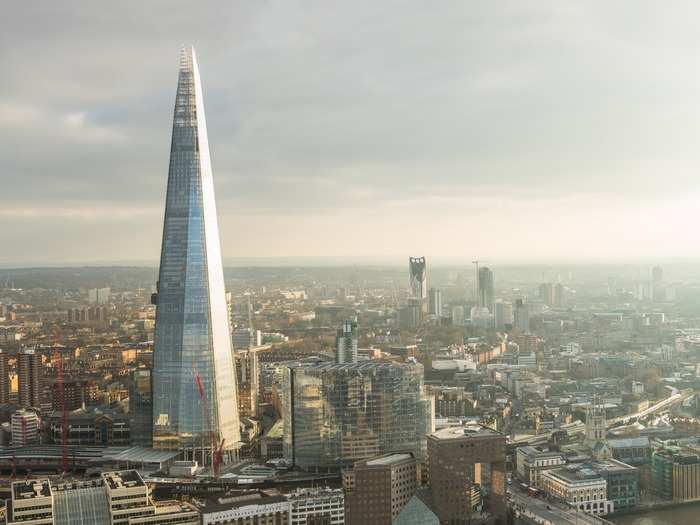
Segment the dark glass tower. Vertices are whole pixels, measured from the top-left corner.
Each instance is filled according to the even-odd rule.
[[[225,442],[225,449],[237,448],[240,438],[237,394],[226,300],[211,166],[200,79],[194,48],[186,48],[181,53],[175,106],[158,286],[153,371],[153,444],[155,448],[182,449],[187,457],[209,458],[213,440]]]

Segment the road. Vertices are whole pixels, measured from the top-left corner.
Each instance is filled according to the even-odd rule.
[[[541,523],[549,522],[558,525],[602,525],[606,522],[594,516],[582,512],[578,512],[560,504],[531,497],[517,492],[517,489],[511,489],[512,505],[527,517]]]

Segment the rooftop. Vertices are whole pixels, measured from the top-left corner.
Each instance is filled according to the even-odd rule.
[[[33,479],[35,480],[18,481],[12,483],[12,498],[15,500],[23,500],[41,497],[50,497],[52,494],[48,479]]]
[[[461,439],[473,437],[483,438],[484,437],[499,437],[505,439],[504,435],[490,428],[479,425],[465,425],[467,426],[451,427],[447,427],[433,432],[429,437],[433,439],[443,440],[454,439]]]
[[[397,464],[413,459],[413,455],[409,453],[397,453],[393,454],[389,454],[365,461],[367,466],[383,466]]]
[[[112,472],[107,472],[102,474],[105,483],[110,490],[139,487],[145,486],[145,483],[136,470],[127,470],[126,471]]]

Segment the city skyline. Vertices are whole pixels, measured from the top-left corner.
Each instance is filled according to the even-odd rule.
[[[212,127],[220,154],[215,158],[222,229],[242,232],[237,244],[226,242],[224,257],[368,256],[397,257],[414,252],[469,260],[475,254],[487,260],[604,259],[648,258],[660,252],[682,257],[700,256],[689,225],[700,188],[694,175],[700,165],[693,139],[698,133],[693,44],[687,38],[688,12],[622,3],[616,7],[542,2],[512,5],[445,3],[428,13],[411,3],[388,15],[392,7],[356,4],[343,7],[312,4],[305,11],[293,5],[220,4],[204,10],[184,4],[170,10],[153,3],[139,9],[127,2],[106,14],[98,4],[64,3],[60,6],[9,6],[0,59],[8,74],[0,107],[0,169],[6,200],[0,214],[5,224],[0,241],[15,248],[2,254],[2,266],[156,261],[166,159],[167,119],[173,48],[193,41],[205,55]],[[34,144],[42,142],[42,155],[34,154]],[[329,243],[341,231],[344,243]],[[453,242],[467,234],[469,243]],[[354,43],[361,30],[363,46]]]

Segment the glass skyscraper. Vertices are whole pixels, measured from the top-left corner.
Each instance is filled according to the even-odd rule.
[[[225,449],[237,448],[240,438],[237,393],[224,282],[210,158],[200,79],[196,56],[193,48],[186,48],[181,54],[174,115],[159,277],[155,301],[157,305],[154,350],[153,381],[153,444],[155,448],[182,449],[186,458],[208,458],[211,452],[212,434],[217,441],[225,440]]]
[[[427,435],[432,432],[433,416],[433,400],[423,392],[423,368],[421,364],[372,361],[342,364],[310,360],[288,364],[285,371],[283,383],[284,457],[302,469],[335,470],[351,464],[355,461],[390,452],[413,452],[417,458],[425,459]]]

